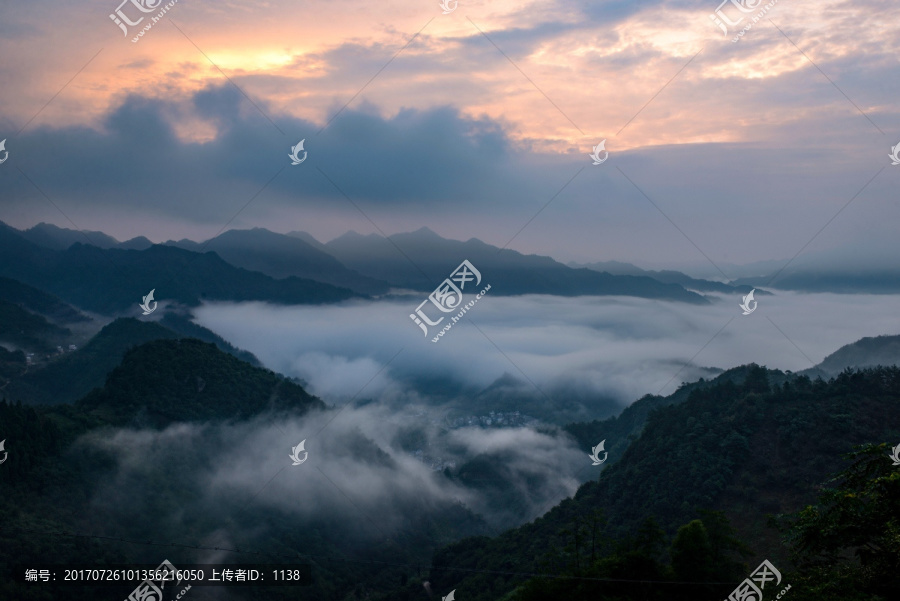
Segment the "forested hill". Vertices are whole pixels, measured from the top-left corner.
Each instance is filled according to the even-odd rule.
[[[193,323],[188,316],[167,312],[159,322],[141,320],[133,318],[120,318],[106,325],[80,349],[60,355],[54,355],[52,359],[31,365],[26,364],[24,355],[7,358],[10,367],[4,391],[7,397],[28,404],[48,404],[71,403],[83,397],[93,389],[102,387],[109,372],[121,363],[123,356],[127,350],[153,340],[191,337],[214,343],[221,350],[257,367],[261,365],[251,353],[236,348],[209,330]],[[46,345],[49,341],[41,340]]]
[[[308,394],[302,387],[269,370],[252,366],[219,350],[214,344],[188,338],[173,340],[154,340],[128,351],[119,366],[110,373],[103,388],[94,390],[75,404],[78,409],[117,425],[143,425],[164,426],[177,422],[222,419],[245,419],[268,410],[296,410],[325,409],[325,404],[321,400]]]
[[[577,440],[581,448],[590,448],[602,440],[606,440],[605,449],[610,453],[606,466],[617,462],[631,443],[640,435],[650,414],[657,409],[681,403],[688,399],[694,390],[719,385],[726,381],[739,384],[744,382],[752,370],[756,369],[756,365],[743,365],[720,373],[716,378],[709,380],[701,378],[695,382],[684,383],[673,393],[667,396],[646,395],[625,408],[620,414],[603,420],[594,420],[590,422],[578,422],[567,424],[564,429]],[[767,375],[770,384],[780,384],[790,379],[790,375],[778,370],[768,370]]]
[[[564,555],[571,542],[565,532],[596,519],[596,511],[601,511],[608,521],[602,536],[618,539],[638,535],[642,522],[652,515],[669,536],[708,509],[724,511],[742,539],[754,551],[748,562],[754,566],[764,558],[786,562],[786,552],[777,533],[766,525],[768,514],[794,512],[815,498],[816,488],[831,474],[847,466],[843,456],[856,445],[900,439],[900,369],[893,367],[844,372],[829,382],[799,376],[776,387],[769,383],[769,370],[754,365],[741,385],[725,377],[709,386],[694,388],[685,402],[652,411],[640,436],[627,449],[619,461],[603,470],[598,480],[583,485],[575,495],[533,522],[493,538],[468,539],[448,546],[434,557],[434,566],[464,566],[475,574],[443,569],[433,569],[431,580],[438,590],[456,589],[458,597],[474,601],[498,600],[525,580],[504,572],[537,573],[544,571],[552,558]]]
[[[49,562],[59,565],[158,564],[161,555],[176,564],[211,561],[198,545],[245,549],[228,553],[229,562],[306,563],[305,554],[318,558],[312,586],[226,592],[235,601],[262,599],[270,601],[343,599],[361,584],[387,591],[419,561],[424,569],[433,549],[443,542],[490,531],[482,519],[454,499],[404,499],[403,522],[391,539],[382,541],[381,527],[368,521],[368,513],[349,514],[320,502],[313,514],[298,510],[309,501],[301,494],[284,499],[271,488],[285,485],[290,448],[301,439],[285,433],[285,440],[263,440],[278,447],[282,469],[270,471],[252,456],[258,450],[243,437],[274,432],[326,404],[281,375],[247,364],[209,344],[195,339],[156,339],[127,350],[120,365],[110,372],[104,384],[76,403],[34,407],[0,401],[0,441],[5,439],[7,456],[0,473],[0,601],[125,599],[133,587],[74,587],[50,591],[12,582],[13,565]],[[363,473],[392,461],[373,440],[355,435],[345,449]],[[240,470],[246,486],[211,481],[217,473],[229,478]],[[190,595],[199,599],[223,598],[223,592],[200,587]],[[391,551],[388,562],[372,561],[371,546]],[[254,502],[265,489],[269,502]]]

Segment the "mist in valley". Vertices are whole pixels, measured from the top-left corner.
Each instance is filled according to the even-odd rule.
[[[435,420],[448,415],[476,415],[496,411],[530,411],[547,423],[608,418],[645,394],[670,394],[680,385],[751,361],[775,369],[798,371],[810,368],[842,346],[863,337],[897,333],[900,328],[895,295],[806,294],[785,292],[758,294],[758,310],[742,316],[739,297],[707,295],[714,302],[700,306],[627,297],[486,296],[435,344],[408,318],[420,299],[357,301],[325,306],[279,306],[260,303],[209,303],[194,311],[197,322],[257,356],[268,368],[302,380],[309,390],[330,404],[376,402],[399,414],[412,414],[411,407],[425,407]]]

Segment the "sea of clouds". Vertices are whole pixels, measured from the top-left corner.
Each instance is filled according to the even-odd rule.
[[[269,369],[302,379],[310,391],[332,404],[358,399],[431,404],[458,395],[477,394],[506,374],[521,383],[522,391],[538,395],[550,406],[577,396],[590,410],[592,397],[614,399],[620,408],[647,394],[671,394],[680,383],[711,375],[707,368],[725,369],[752,362],[772,368],[795,371],[809,368],[842,346],[864,337],[900,332],[897,296],[787,293],[757,294],[758,309],[750,315],[742,315],[739,296],[709,296],[713,303],[700,306],[627,297],[486,296],[435,344],[409,318],[420,299],[357,301],[325,306],[278,306],[261,303],[208,303],[195,312],[197,321],[239,347],[252,351]],[[596,407],[602,419],[615,410],[608,403]]]
[[[275,306],[258,303],[220,303],[203,305],[195,313],[198,322],[240,347],[252,351],[269,368],[300,379],[331,408],[304,415],[263,415],[248,421],[173,425],[162,431],[123,429],[87,434],[79,443],[113,458],[108,475],[93,496],[94,507],[110,523],[138,524],[143,505],[153,501],[146,488],[158,468],[179,477],[193,498],[170,516],[169,531],[195,527],[204,544],[228,548],[236,540],[265,534],[267,526],[242,523],[243,512],[273,512],[298,525],[332,524],[367,540],[382,540],[406,529],[422,530],[412,516],[426,520],[463,506],[480,515],[491,532],[535,519],[603,470],[588,459],[588,450],[553,425],[556,404],[569,406],[573,397],[581,401],[581,416],[593,420],[615,413],[612,404],[591,404],[591,398],[612,398],[619,409],[646,393],[671,393],[680,382],[749,362],[796,372],[811,366],[841,346],[863,337],[898,332],[895,296],[778,293],[757,296],[759,305],[752,315],[742,316],[736,298],[722,297],[705,306],[618,297],[486,296],[438,343],[432,343],[408,317],[418,299],[352,302],[326,306]],[[543,427],[449,427],[444,419],[455,404],[477,415],[494,410],[491,394],[478,394],[506,375],[511,399],[544,405]],[[459,479],[460,467],[478,464],[491,481]],[[303,439],[309,456],[301,466],[291,465],[290,450]],[[450,478],[428,462],[427,456],[455,464]],[[459,405],[458,395],[472,395],[481,405]],[[432,540],[436,547],[449,540]]]

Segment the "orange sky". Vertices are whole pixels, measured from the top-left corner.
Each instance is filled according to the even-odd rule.
[[[177,5],[138,43],[131,43],[100,13],[112,2],[91,2],[96,11],[79,13],[60,7],[59,18],[74,21],[63,31],[23,11],[21,21],[42,26],[40,34],[4,39],[4,53],[11,59],[1,73],[12,85],[0,90],[4,114],[11,126],[21,125],[98,50],[101,54],[42,112],[35,124],[93,124],[126,93],[177,97],[225,80],[211,61],[272,115],[287,114],[323,123],[356,93],[416,31],[423,31],[353,102],[370,103],[388,117],[403,107],[425,108],[449,103],[471,116],[485,115],[507,122],[515,139],[538,144],[543,151],[562,152],[585,148],[606,137],[619,150],[653,145],[749,141],[763,137],[756,124],[771,132],[798,117],[790,112],[743,111],[739,99],[748,84],[778,92],[787,75],[812,68],[808,60],[769,23],[762,23],[737,45],[723,38],[707,18],[715,4],[698,3],[692,11],[653,7],[610,23],[584,23],[574,9],[555,2],[462,2],[452,14],[442,15],[438,3],[380,2],[283,2]],[[778,4],[770,15],[815,60],[841,60],[860,52],[858,39],[877,46],[885,57],[896,55],[900,19],[887,20],[888,13],[851,9],[844,3],[791,1]],[[853,110],[838,93],[824,98],[806,98],[808,112],[831,106]],[[181,123],[179,133],[198,140],[215,134],[207,123]],[[854,100],[867,112],[885,108],[876,95],[852,89]],[[655,95],[659,94],[622,134],[615,133]],[[558,31],[540,32],[547,23],[555,23]],[[482,29],[501,49],[497,49],[477,30]],[[524,42],[507,38],[516,31]],[[823,35],[840,27],[841,35]]]
[[[498,152],[482,198],[513,197],[517,223],[525,223],[575,173],[566,161],[585,162],[592,146],[605,139],[609,153],[637,159],[632,176],[680,222],[705,247],[719,247],[724,257],[748,223],[744,210],[757,209],[755,228],[767,227],[772,240],[761,256],[787,256],[799,247],[794,238],[813,210],[835,211],[871,177],[874,161],[883,161],[900,132],[896,100],[900,94],[900,5],[876,0],[863,2],[782,0],[736,44],[708,19],[718,3],[704,0],[661,1],[657,3],[550,1],[459,2],[457,9],[443,16],[438,1],[297,1],[178,3],[135,44],[108,19],[118,1],[93,0],[75,5],[59,2],[5,3],[0,10],[0,137],[18,158],[19,129],[37,138],[27,169],[48,168],[47,179],[69,173],[50,156],[80,152],[79,128],[104,134],[104,122],[131,98],[166,99],[164,116],[181,141],[214,145],[228,128],[194,104],[198,92],[236,85],[251,100],[239,108],[263,137],[302,119],[322,127],[347,105],[330,127],[331,144],[353,144],[353,136],[333,132],[349,115],[376,114],[386,123],[404,109],[424,111],[450,106],[464,118],[498,126],[517,154],[512,159]],[[634,241],[624,232],[660,213],[615,214],[597,209],[593,182],[583,180],[540,216],[547,228],[525,231],[515,242],[535,251],[587,260],[598,252],[609,257]],[[79,222],[120,228],[120,236],[148,234],[147,224],[156,224],[156,239],[191,235],[194,220],[155,211],[133,223],[112,212],[109,199],[131,198],[131,189],[111,190],[107,175],[72,188],[71,179],[47,188]],[[501,245],[519,228],[477,217],[454,225],[442,211],[456,200],[477,198],[468,190],[454,190],[428,207],[402,211],[384,201],[408,194],[409,188],[372,195],[394,232],[428,225],[445,236],[480,236]],[[356,212],[334,213],[330,205],[304,207],[303,216],[316,215],[322,237],[372,226]],[[22,225],[60,217],[27,182],[19,182],[23,192],[38,199],[0,217]],[[251,207],[234,226],[279,225],[281,207],[274,200]],[[636,210],[647,202],[628,181],[604,182],[606,197]],[[131,200],[140,209],[154,206],[155,195],[192,197],[189,190],[165,188]],[[585,227],[580,237],[593,240],[598,222],[605,229],[598,242],[572,253],[571,228]],[[233,190],[250,196],[267,178],[262,169]],[[658,224],[688,255],[697,253],[665,219]],[[228,220],[230,208],[209,215],[209,235]],[[284,132],[280,154],[308,133]],[[51,147],[64,127],[71,147]],[[772,221],[771,214],[793,205],[794,214]],[[359,177],[360,196],[378,183]],[[90,206],[83,198],[106,198],[104,206]],[[295,197],[285,188],[279,201],[290,204]],[[99,158],[111,140],[101,140],[95,149]],[[503,159],[518,163],[501,174]],[[649,245],[635,243],[628,256]],[[637,201],[620,201],[628,193],[637,195]],[[342,183],[359,175],[347,170]]]

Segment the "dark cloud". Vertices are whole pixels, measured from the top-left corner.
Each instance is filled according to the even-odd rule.
[[[554,132],[534,132],[525,121],[551,115],[548,123],[570,125],[474,27],[457,37],[430,37],[427,30],[379,74],[410,34],[397,35],[396,43],[369,42],[362,37],[305,55],[297,64],[300,77],[238,71],[229,75],[253,100],[227,82],[189,94],[178,91],[175,76],[167,88],[119,99],[95,128],[30,125],[21,136],[8,135],[9,162],[0,167],[1,218],[26,228],[41,220],[106,231],[121,238],[144,234],[157,242],[186,235],[205,240],[242,210],[232,227],[264,226],[279,231],[305,229],[325,240],[351,229],[392,233],[427,226],[444,236],[467,240],[472,236],[501,247],[517,234],[511,247],[568,261],[626,260],[656,267],[710,267],[696,247],[720,265],[790,258],[884,165],[899,126],[890,102],[900,91],[895,65],[884,52],[857,53],[842,50],[839,30],[829,33],[817,64],[886,134],[874,127],[814,66],[786,67],[802,57],[769,25],[737,44],[724,43],[701,53],[618,137],[613,133],[683,67],[690,55],[671,55],[663,45],[632,43],[605,54],[622,37],[613,26],[650,7],[694,12],[700,21],[716,6],[715,1],[571,3],[547,19],[539,13],[494,31],[473,17],[514,61],[558,41],[568,49],[578,45],[584,28],[586,55],[573,58],[580,93],[620,79],[623,92],[614,102],[634,105],[607,131],[567,149]],[[806,251],[859,247],[892,236],[891,170],[885,170]],[[599,93],[591,107],[565,97],[567,88],[553,87],[555,66],[541,77],[538,64],[522,65],[544,91],[586,131],[606,119],[611,99]],[[517,79],[515,121],[479,116],[472,106],[496,106],[494,82],[484,82],[485,64],[493,67],[499,82]],[[613,160],[602,166],[589,166],[586,151],[605,137]],[[289,148],[303,138],[309,159],[301,166],[288,166]],[[321,120],[300,120],[272,107],[296,104]],[[148,64],[147,59],[122,63],[129,74]],[[847,15],[877,21],[876,11]],[[354,100],[354,95],[376,72],[379,76]],[[191,62],[177,68],[206,73]],[[709,140],[736,139],[741,143],[704,143]]]
[[[344,200],[343,196],[316,168],[321,168],[350,198],[396,207],[413,203],[431,205],[449,201],[466,206],[484,200],[500,191],[524,192],[532,178],[524,172],[502,126],[490,120],[466,118],[451,106],[424,111],[405,109],[387,119],[367,109],[346,108],[321,135],[315,135],[321,125],[281,115],[270,115],[282,134],[240,92],[227,85],[203,90],[182,101],[129,95],[104,120],[101,131],[81,127],[37,128],[14,140],[16,162],[53,199],[81,206],[151,208],[156,214],[199,222],[220,220],[223,206],[235,206],[265,186],[265,201],[292,205],[301,197],[305,202]],[[175,130],[198,123],[215,126],[215,138],[204,142],[181,140]],[[302,168],[290,169],[271,179],[289,164],[290,147],[304,138],[309,160]],[[11,197],[28,197],[34,193],[27,182],[12,177]],[[263,112],[269,115],[268,106],[256,100]]]

